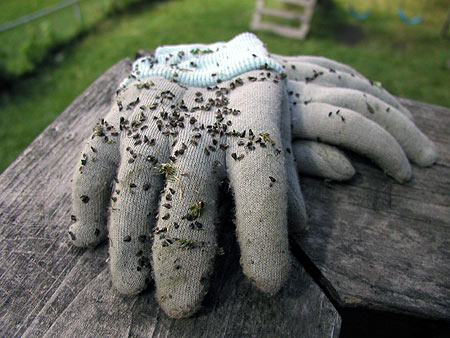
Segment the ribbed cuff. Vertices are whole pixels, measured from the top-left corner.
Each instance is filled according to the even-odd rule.
[[[228,42],[219,42],[211,44],[193,44],[157,47],[155,56],[140,58],[134,62],[131,75],[122,82],[120,86],[125,86],[137,80],[141,80],[153,76],[159,76],[169,79],[173,79],[182,84],[197,87],[214,85],[240,75],[251,70],[264,69],[271,69],[281,74],[285,72],[281,65],[270,56],[263,43],[253,33],[242,33]]]

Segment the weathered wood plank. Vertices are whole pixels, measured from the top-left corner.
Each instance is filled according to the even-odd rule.
[[[0,291],[2,304],[0,308],[0,336],[17,337],[47,336],[51,337],[70,336],[91,337],[95,336],[182,337],[214,336],[223,337],[283,336],[314,337],[338,337],[341,319],[322,291],[297,262],[294,266],[290,280],[281,293],[271,298],[266,297],[249,284],[242,274],[238,261],[238,252],[232,230],[222,241],[227,254],[219,258],[211,290],[200,313],[191,319],[171,320],[159,308],[155,302],[152,289],[137,297],[122,298],[112,289],[106,262],[107,254],[106,245],[94,251],[74,248],[65,239],[65,232],[69,224],[70,206],[70,181],[82,144],[91,132],[92,125],[108,110],[114,89],[129,71],[131,60],[123,60],[102,76],[68,107],[19,157],[0,177],[0,242]]]
[[[105,246],[98,252],[90,252],[81,259],[66,278],[63,286],[58,289],[24,334],[24,337],[46,336],[50,337],[63,336],[91,337],[95,336],[120,337],[129,335],[133,337],[311,337],[338,337],[340,320],[326,298],[318,287],[297,263],[289,283],[280,294],[270,298],[263,295],[246,280],[240,271],[237,246],[231,249],[233,258],[219,258],[218,267],[203,309],[193,318],[181,320],[174,320],[167,317],[159,307],[151,290],[137,297],[124,298],[116,294],[111,285],[109,272],[104,261],[107,255]],[[94,278],[80,280],[79,276],[87,269],[96,271]],[[66,303],[57,316],[54,309],[60,303]],[[96,266],[92,266],[91,260],[96,262]],[[104,259],[100,262],[98,256]]]
[[[0,336],[21,336],[27,327],[59,287],[64,284],[65,277],[81,257],[82,251],[74,249],[62,239],[67,226],[67,218],[70,213],[70,183],[73,167],[78,156],[78,149],[97,118],[106,112],[117,83],[126,76],[132,60],[123,60],[100,78],[39,136],[0,177],[0,220],[1,262],[0,288],[2,304],[0,308]],[[58,303],[51,307],[56,313],[64,303]],[[83,278],[89,278],[91,271],[87,270],[83,274]]]
[[[344,184],[323,182],[312,178],[303,178],[302,185],[310,216],[310,231],[297,242],[319,271],[325,288],[335,297],[338,304],[344,307],[355,307],[401,313],[422,317],[450,321],[450,133],[450,110],[443,107],[402,99],[401,100],[414,114],[416,123],[437,145],[440,156],[438,164],[430,168],[419,168],[414,166],[414,181],[401,186],[365,160],[355,155],[350,155],[358,173],[350,182]]]

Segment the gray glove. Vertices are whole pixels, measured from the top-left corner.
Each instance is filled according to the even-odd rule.
[[[186,317],[195,312],[208,288],[208,283],[217,249],[215,226],[217,211],[216,201],[220,182],[228,177],[234,195],[236,207],[236,227],[241,253],[241,263],[245,274],[262,291],[272,294],[279,290],[288,276],[290,261],[288,242],[287,216],[288,206],[299,227],[304,221],[304,207],[291,152],[285,150],[291,148],[290,119],[285,83],[276,72],[259,70],[250,72],[214,87],[188,87],[160,77],[153,77],[130,84],[120,91],[109,113],[94,127],[92,136],[83,149],[79,165],[74,174],[72,195],[74,214],[68,235],[75,246],[93,247],[109,235],[109,246],[111,277],[115,287],[121,294],[132,295],[140,292],[149,284],[152,267],[156,288],[156,296],[162,308],[171,317]],[[291,180],[288,188],[288,174]]]
[[[368,157],[378,164],[385,172],[401,183],[411,179],[412,173],[408,159],[420,166],[430,166],[437,160],[437,153],[434,145],[413,123],[410,112],[405,108],[390,94],[348,66],[326,58],[306,56],[290,57],[271,55],[275,60],[282,64],[289,78],[288,88],[293,121],[293,139],[316,140],[352,150]],[[339,180],[350,178],[354,173],[354,169],[344,155],[330,146],[319,143],[300,141],[294,141],[293,146],[299,172],[311,174]]]

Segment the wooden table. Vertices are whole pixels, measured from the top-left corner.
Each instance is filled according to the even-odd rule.
[[[70,196],[70,180],[84,139],[90,134],[92,125],[107,111],[114,90],[130,70],[131,60],[126,58],[107,71],[68,107],[19,157],[0,177],[0,302],[0,336],[11,337],[73,337],[339,337],[355,337],[365,332],[366,336],[381,332],[407,336],[425,330],[436,337],[450,329],[450,136],[449,109],[408,100],[401,100],[413,113],[420,128],[436,142],[441,158],[438,164],[428,169],[414,168],[415,180],[407,185],[399,185],[364,159],[350,154],[359,174],[348,184],[331,183],[311,178],[302,178],[302,185],[310,216],[310,230],[302,237],[293,241],[292,248],[299,261],[295,265],[288,284],[275,297],[267,297],[252,287],[242,274],[239,264],[239,253],[233,233],[220,238],[227,254],[218,257],[211,289],[200,312],[191,319],[171,320],[159,308],[154,298],[153,287],[137,297],[122,298],[112,288],[106,261],[107,255],[106,244],[95,250],[76,249],[65,240],[71,211]],[[391,323],[389,329],[380,323]]]

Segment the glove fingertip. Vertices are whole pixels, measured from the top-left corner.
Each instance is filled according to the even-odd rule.
[[[156,298],[161,307],[168,316],[172,318],[186,318],[191,316],[199,310],[202,301],[207,292],[207,287],[198,287],[189,288],[189,285],[185,285],[178,290],[170,286],[165,288],[157,285]],[[199,283],[206,285],[205,286],[209,284],[209,278],[206,278]],[[181,291],[181,288],[185,290]]]
[[[123,296],[132,296],[138,294],[147,288],[150,281],[151,264],[150,259],[147,255],[148,250],[142,244],[140,241],[136,241],[129,236],[125,236],[124,241],[127,246],[118,247],[117,241],[112,240],[109,250],[110,264],[110,269],[112,282],[116,290]]]
[[[408,162],[406,167],[406,165],[395,172],[386,172],[386,174],[394,178],[398,183],[403,184],[408,182],[412,180],[413,178],[413,174],[411,166],[410,166]]]
[[[89,226],[89,227],[82,225],[79,221],[70,226],[67,235],[70,242],[75,246],[84,248],[87,247],[91,248],[95,247],[107,237],[106,232],[99,228]]]
[[[438,161],[438,154],[435,146],[432,142],[429,146],[423,147],[420,151],[416,160],[415,161],[419,166],[423,167],[427,167],[431,166]]]
[[[176,319],[187,318],[191,316],[195,313],[197,312],[200,307],[200,303],[195,303],[179,305],[173,304],[171,303],[169,304],[159,297],[157,297],[158,302],[165,313],[170,317]]]
[[[162,248],[158,245],[154,245],[153,250],[153,261],[154,277],[156,289],[156,298],[161,307],[168,316],[174,318],[185,318],[194,314],[200,307],[204,297],[207,293],[209,288],[209,281],[213,270],[215,253],[215,246],[198,248],[179,248],[167,246]]]
[[[246,243],[241,243],[241,258],[240,262],[244,273],[247,277],[258,289],[267,294],[272,295],[276,294],[283,286],[289,277],[291,262],[291,256],[288,249],[282,248],[275,244],[266,252],[262,252],[252,243],[247,241]],[[245,248],[242,250],[242,246]]]
[[[244,273],[255,286],[264,293],[271,295],[277,294],[285,284],[289,276],[291,264],[291,257],[288,252],[282,259],[278,259],[277,262],[267,262],[267,259],[260,260],[258,259],[250,259],[247,257],[241,256],[241,263]],[[276,255],[280,258],[280,252]]]
[[[356,171],[352,164],[346,158],[346,161],[331,163],[330,164],[332,170],[329,174],[329,178],[338,181],[345,181],[349,180],[355,175]]]
[[[123,296],[133,296],[138,294],[145,290],[150,281],[148,277],[145,277],[145,272],[141,275],[127,273],[127,271],[123,272],[117,272],[117,271],[111,274],[113,284],[116,290]]]

